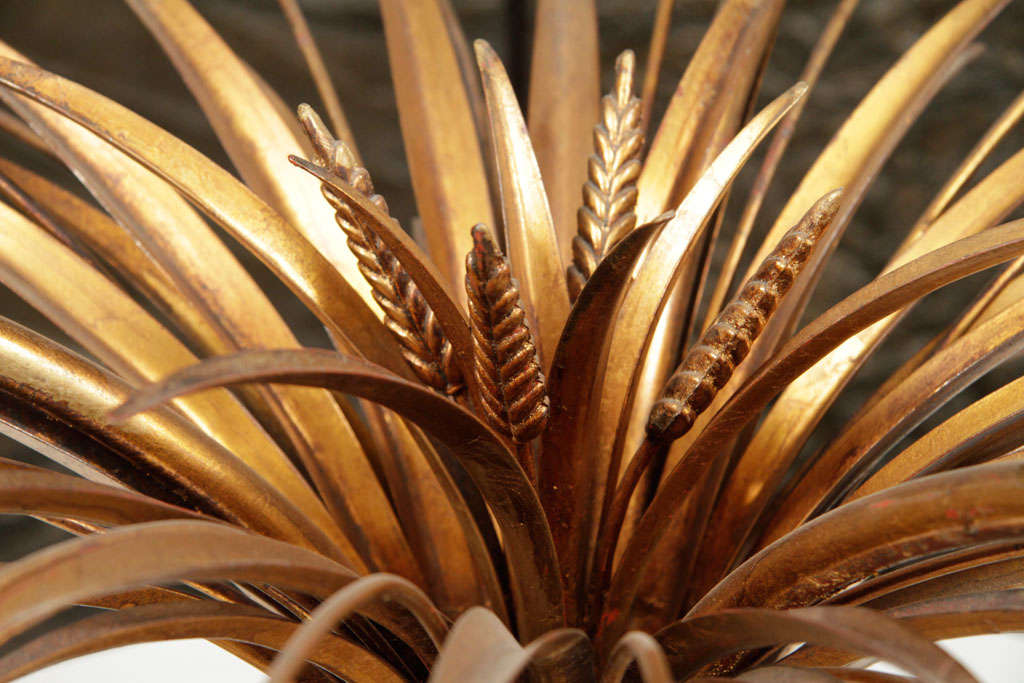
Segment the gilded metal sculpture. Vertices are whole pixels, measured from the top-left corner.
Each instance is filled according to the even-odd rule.
[[[45,314],[96,359],[92,361],[10,320],[0,317],[0,422],[4,433],[74,471],[74,475],[0,460],[0,512],[33,515],[78,537],[0,567],[0,644],[74,604],[100,608],[94,616],[44,633],[0,658],[0,681],[117,644],[201,637],[269,672],[272,681],[585,681],[598,680],[903,681],[859,666],[865,657],[891,661],[920,681],[967,683],[975,679],[934,642],[950,636],[1024,629],[1022,380],[1009,383],[898,450],[893,446],[973,378],[1018,351],[1024,341],[1024,221],[1000,222],[1024,200],[1024,151],[969,185],[991,150],[1024,113],[1023,95],[996,121],[914,226],[884,272],[802,328],[798,325],[810,294],[881,163],[1007,0],[962,0],[912,46],[853,111],[776,217],[741,279],[741,258],[775,168],[856,0],[838,1],[808,61],[803,79],[756,114],[749,113],[782,11],[782,1],[724,0],[659,123],[650,114],[672,1],[660,0],[640,98],[633,52],[618,57],[612,91],[600,100],[594,3],[546,0],[538,3],[529,119],[524,119],[498,56],[482,41],[471,51],[446,0],[380,0],[423,241],[405,234],[374,187],[295,0],[280,0],[314,76],[331,126],[304,104],[294,117],[185,0],[128,0],[183,75],[220,137],[242,181],[170,134],[103,96],[45,70],[0,42],[0,98],[18,116],[0,116],[0,128],[70,167],[97,200],[94,204],[17,165],[0,159],[0,281]],[[926,348],[907,362],[815,458],[799,453],[847,381],[917,300],[957,279],[1008,262],[1002,274]],[[336,350],[302,348],[266,296],[213,232],[208,219],[258,257],[324,323]],[[768,153],[735,230],[719,229],[717,213],[738,172],[769,135]],[[713,241],[729,239],[727,257],[706,295]]]

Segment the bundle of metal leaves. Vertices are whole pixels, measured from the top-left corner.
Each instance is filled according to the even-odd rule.
[[[0,97],[13,112],[1,127],[67,164],[96,199],[94,204],[12,163],[0,160],[0,280],[59,325],[94,361],[7,319],[0,319],[0,418],[5,432],[76,474],[0,461],[0,512],[32,515],[78,536],[0,568],[0,643],[75,604],[101,608],[91,617],[37,636],[0,659],[0,681],[103,647],[161,639],[205,637],[285,681],[476,681],[695,680],[723,676],[755,681],[905,681],[848,665],[869,658],[888,660],[924,682],[974,680],[933,642],[951,636],[1024,628],[1021,379],[973,403],[898,451],[893,446],[973,379],[1016,352],[1024,340],[1024,221],[999,224],[1024,198],[1024,151],[973,183],[975,170],[1024,110],[1020,97],[967,157],[875,279],[801,328],[804,308],[872,179],[919,112],[964,62],[972,40],[1006,0],[963,0],[915,42],[849,115],[771,225],[743,273],[742,257],[767,188],[809,95],[857,2],[834,2],[801,80],[759,112],[750,112],[783,10],[782,0],[724,0],[658,123],[649,116],[673,2],[661,0],[642,84],[632,52],[617,59],[612,90],[600,98],[596,14],[589,0],[540,0],[537,8],[528,122],[524,119],[500,60],[485,42],[470,49],[446,0],[381,0],[381,11],[423,240],[409,238],[374,187],[295,1],[280,0],[317,81],[330,125],[305,105],[294,115],[185,0],[129,0],[193,91],[242,180],[147,120],[0,44]],[[955,280],[1009,262],[1001,275],[929,345],[905,364],[813,458],[797,457],[839,392],[917,300]],[[214,232],[212,223],[255,255],[324,323],[336,350],[302,348],[273,305]],[[738,225],[722,227],[724,196],[757,147],[771,141]],[[711,254],[726,244],[724,265],[709,279]]]

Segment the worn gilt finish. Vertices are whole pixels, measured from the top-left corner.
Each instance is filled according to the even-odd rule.
[[[930,99],[976,53],[970,43],[1009,0],[962,0],[917,41],[856,106],[762,237],[754,229],[771,181],[845,25],[857,21],[856,0],[832,2],[799,81],[754,111],[784,2],[723,1],[659,121],[652,113],[674,2],[659,0],[644,72],[631,50],[620,55],[601,100],[596,4],[588,0],[542,0],[537,6],[528,108],[523,112],[497,52],[481,40],[471,50],[448,0],[380,0],[422,244],[405,233],[375,190],[331,81],[326,65],[295,0],[278,0],[330,118],[330,129],[309,105],[284,104],[186,0],[127,0],[187,83],[228,154],[237,176],[116,102],[52,73],[0,42],[0,130],[33,153],[50,154],[70,168],[95,200],[0,158],[0,282],[60,327],[90,358],[0,317],[0,431],[72,473],[0,459],[0,513],[31,515],[78,537],[0,567],[0,643],[23,635],[23,646],[0,654],[0,682],[76,656],[130,643],[202,637],[268,672],[272,681],[564,681],[907,681],[845,664],[867,657],[889,660],[920,681],[970,683],[972,676],[933,642],[941,638],[1024,629],[1023,384],[1018,378],[899,445],[931,412],[1024,347],[1024,221],[1008,219],[1024,199],[1024,150],[986,165],[1024,113],[1024,94],[1001,113],[922,212],[883,272],[801,329],[800,315],[877,172]],[[819,452],[801,459],[810,435],[849,380],[919,299],[958,279],[1007,262],[1003,273],[889,379]],[[325,325],[335,349],[306,349],[205,218],[249,250]],[[774,136],[736,225],[722,210],[737,175],[768,136]],[[27,630],[74,604],[103,610],[80,622],[29,635]],[[719,244],[726,262],[710,265]]]

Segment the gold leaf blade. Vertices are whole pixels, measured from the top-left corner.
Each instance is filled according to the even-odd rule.
[[[117,427],[107,424],[106,413],[125,400],[131,389],[121,380],[58,345],[6,319],[0,318],[0,355],[3,359],[4,374],[0,378],[0,394],[14,399],[15,412],[2,415],[2,420],[17,431],[7,433],[18,439],[22,430],[28,446],[43,445],[42,455],[59,458],[61,464],[90,479],[129,486],[151,496],[222,517],[265,534],[313,548],[329,556],[344,559],[346,554],[276,489],[243,462],[174,411],[166,407]],[[32,426],[17,424],[23,406],[34,407],[52,420],[89,435],[101,447],[68,453],[47,443],[45,436],[41,442],[34,439]]]
[[[1011,462],[976,466],[912,481],[841,507],[796,530],[734,570],[692,609],[690,616],[755,604],[774,609],[814,604],[838,595],[845,589],[855,587],[863,593],[862,583],[887,580],[887,573],[902,576],[916,564],[948,575],[960,560],[972,567],[992,561],[993,554],[1012,552],[1024,522],[1020,514],[1018,478],[1023,464]],[[785,577],[775,573],[781,561],[796,573]],[[839,558],[834,557],[835,543],[849,550]],[[836,560],[820,564],[824,553]],[[819,545],[827,535],[831,540],[827,547]],[[987,501],[983,510],[977,506],[977,500]],[[788,576],[800,576],[795,582]]]
[[[134,525],[61,543],[6,566],[0,571],[0,593],[3,597],[1,639],[30,626],[77,602],[132,587],[179,581],[184,578],[216,582],[227,580],[284,587],[322,599],[358,578],[356,574],[328,558],[285,542],[262,537],[223,524],[197,521],[164,521]],[[365,612],[404,638],[415,649],[426,645],[404,615],[370,607]]]
[[[891,662],[926,681],[958,681],[962,683],[977,683],[964,667],[930,640],[895,619],[864,608],[831,606],[780,611],[765,609],[736,609],[688,617],[658,632],[656,637],[664,646],[672,662],[675,676],[690,676],[701,667],[734,652],[802,642],[839,648]],[[718,674],[726,672],[716,668]]]
[[[430,253],[448,286],[457,288],[462,279],[462,257],[472,247],[467,230],[478,222],[495,225],[480,141],[440,0],[384,0],[380,5],[403,138],[418,209],[421,215]],[[456,289],[457,301],[464,305],[463,292]],[[445,88],[437,88],[436,83],[446,83]]]
[[[922,227],[932,223],[942,214],[996,146],[1012,129],[1024,115],[1024,92],[1022,92],[1007,108],[982,136],[978,143],[972,149],[946,183],[935,196],[918,221]]]
[[[539,494],[549,521],[560,563],[568,623],[578,623],[577,610],[583,598],[585,569],[591,550],[594,508],[592,499],[599,479],[599,467],[584,449],[592,395],[608,353],[608,343],[620,300],[629,284],[629,278],[641,256],[663,227],[662,222],[639,227],[628,236],[601,262],[575,302],[557,347],[548,381],[551,404],[551,415],[542,439],[542,451],[539,467]]]
[[[782,1],[731,0],[721,6],[679,83],[652,141],[638,183],[637,217],[639,221],[646,222],[680,202],[722,148],[705,145],[721,123],[725,125],[726,141],[739,126],[738,116],[745,110],[750,92],[781,11]]]
[[[1016,221],[958,241],[929,253],[877,279],[835,306],[806,327],[780,350],[771,362],[761,367],[711,420],[679,462],[663,479],[661,486],[629,541],[613,579],[605,612],[614,615],[606,630],[613,634],[627,618],[648,559],[648,549],[660,540],[680,507],[678,502],[687,496],[706,467],[744,426],[755,417],[779,390],[849,337],[910,302],[937,288],[977,271],[1014,258],[1024,251],[1024,221]]]
[[[505,236],[504,243],[514,276],[517,280],[530,327],[534,333],[545,371],[549,370],[552,357],[570,308],[561,254],[544,187],[532,144],[506,73],[498,57],[485,41],[474,42],[490,119],[492,140],[502,198]]]
[[[405,609],[420,623],[435,645],[440,649],[448,628],[444,618],[420,589],[401,577],[391,574],[377,573],[357,580],[341,589],[322,602],[295,631],[275,659],[268,675],[269,683],[289,683],[300,673],[304,663],[315,651],[320,641],[331,634],[338,623],[343,621],[359,609],[377,602],[389,602]]]
[[[195,97],[245,183],[294,227],[333,265],[368,306],[373,307],[370,290],[359,274],[357,263],[332,224],[331,213],[313,188],[281,165],[288,155],[303,152],[301,142],[263,89],[263,85],[186,0],[129,0],[129,4],[157,39]]]
[[[709,303],[703,328],[707,327],[724,304],[755,221],[778,165],[784,155],[802,113],[810,99],[809,95],[793,108],[775,132],[736,227]],[[799,80],[808,84],[809,90],[813,90],[824,67],[859,0],[840,0],[813,48]]]
[[[508,562],[520,637],[532,638],[562,624],[562,598],[551,535],[532,485],[498,436],[471,413],[429,389],[360,360],[324,350],[306,349],[299,351],[250,351],[202,362],[138,392],[109,417],[119,419],[161,403],[178,394],[212,387],[252,381],[292,383],[327,388],[373,400],[407,418],[450,448],[483,494],[499,527]]]
[[[849,422],[808,468],[799,474],[796,485],[771,515],[761,542],[767,544],[813,516],[820,514],[836,504],[846,493],[863,482],[867,474],[883,463],[886,451],[922,420],[961,390],[1001,362],[1016,355],[1024,346],[1024,301],[1018,303],[937,353],[887,395]]]
[[[579,204],[579,188],[586,180],[586,160],[592,149],[590,130],[599,117],[600,83],[597,12],[594,0],[538,0],[535,14],[528,102],[528,130],[536,155],[536,160],[547,196],[559,255],[568,260],[576,224],[576,211]]]
[[[6,227],[0,234],[0,280],[50,319],[91,353],[126,380],[136,384],[157,379],[173,371],[195,363],[198,359],[156,320],[149,315],[119,288],[38,227],[0,203],[0,216]],[[322,508],[315,495],[286,457],[233,396],[224,391],[176,402],[176,406],[197,426],[231,452],[244,456],[247,464],[298,506],[323,519]]]
[[[642,110],[642,123],[645,130],[650,128],[653,106],[656,94],[666,44],[672,18],[672,11],[676,0],[658,0],[645,69],[641,92]]]
[[[173,308],[186,336],[202,354],[222,354],[248,347],[298,347],[298,341],[257,284],[210,228],[172,187],[91,132],[45,107],[3,89],[2,97],[40,131],[118,221],[129,231],[129,235],[99,219],[82,222],[93,214],[79,214],[80,201],[67,206],[63,195],[54,199],[48,192],[39,198],[67,218],[69,229],[87,233],[82,239],[91,244],[104,237],[112,241],[134,237],[166,275],[170,286],[145,289],[161,308]],[[389,520],[388,503],[362,454],[358,441],[341,411],[326,392],[286,387],[243,390],[244,399],[263,424],[310,472],[336,521],[345,524],[346,531],[359,546],[366,561],[381,560],[385,566],[414,575],[416,569],[412,565],[396,522]],[[336,525],[321,512],[320,523],[326,529]],[[20,60],[20,55],[1,45],[3,53]],[[344,494],[349,486],[361,492],[358,497]],[[366,541],[361,526],[372,531],[372,541]],[[338,452],[352,453],[353,457],[335,457]],[[307,507],[307,511],[317,519],[317,510]]]
[[[0,458],[0,508],[5,513],[29,514],[73,519],[106,526],[115,526],[168,519],[210,519],[189,509],[165,503],[129,490],[92,482],[88,480]]]
[[[294,623],[249,606],[195,601],[182,603],[157,604],[132,607],[87,618],[37,637],[0,660],[0,680],[9,681],[54,664],[93,653],[134,644],[191,638],[247,643],[279,651],[298,626]],[[309,655],[310,661],[340,676],[393,683],[405,680],[387,664],[363,648],[340,637],[331,635]]]
[[[88,89],[32,66],[0,57],[0,84],[47,106],[88,129],[172,184],[258,257],[310,308],[347,348],[400,373],[404,371],[404,364],[393,344],[383,342],[381,323],[346,281],[300,234],[253,194],[225,171],[184,143],[126,109]]]
[[[1024,403],[1020,399],[1024,390],[1024,378],[1019,378],[976,401],[927,433],[898,454],[858,487],[847,499],[854,500],[878,492],[912,478],[959,467],[982,463],[1011,451],[1019,445],[1024,411]]]

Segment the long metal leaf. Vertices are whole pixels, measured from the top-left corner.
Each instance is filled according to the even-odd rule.
[[[82,202],[68,199],[67,192],[56,196],[46,188],[30,187],[36,198],[65,218],[68,226],[86,242],[107,241],[100,253],[110,253],[111,243],[134,236],[167,277],[167,286],[149,274],[158,283],[143,290],[162,308],[174,311],[185,335],[200,353],[221,354],[248,347],[298,347],[298,341],[260,288],[210,228],[172,187],[100,138],[61,115],[4,89],[0,95],[34,125],[128,232],[127,236],[92,213],[82,213]],[[307,468],[336,519],[342,521],[368,561],[387,559],[383,564],[412,576],[414,571],[384,496],[344,415],[327,393],[299,388],[273,387],[244,390],[244,399],[266,428]],[[362,540],[361,525],[373,530],[372,540]],[[20,55],[0,45],[1,53],[21,60]],[[347,487],[356,487],[361,496],[344,496]],[[147,274],[128,270],[128,275],[136,277]]]
[[[490,121],[492,141],[502,199],[504,222],[505,249],[511,265],[513,275],[518,282],[524,308],[539,349],[545,371],[549,371],[555,348],[570,307],[559,243],[537,161],[521,112],[503,66],[491,47],[485,41],[477,40],[475,44]]]
[[[106,414],[127,398],[131,390],[122,380],[58,345],[6,319],[0,317],[0,354],[2,370],[0,385],[5,410],[0,419],[9,426],[3,431],[86,477],[129,486],[147,495],[212,514],[265,534],[319,550],[326,555],[342,559],[347,555],[280,493],[234,455],[220,446],[172,409],[163,408],[116,427],[107,423]],[[49,429],[46,419],[89,435],[96,447],[68,453],[34,437],[37,421],[43,420],[42,429]]]
[[[0,218],[6,227],[0,234],[0,281],[42,312],[102,362],[133,384],[154,380],[197,361],[196,357],[156,320],[149,315],[119,288],[40,228],[0,203]],[[216,392],[174,404],[195,424],[229,450],[242,456],[251,467],[302,509],[310,510],[310,515],[330,525],[316,496],[284,454],[229,392]]]
[[[1016,461],[970,467],[909,482],[843,506],[809,522],[751,558],[724,579],[696,604],[690,615],[700,615],[734,607],[755,606],[774,609],[810,605],[837,598],[844,589],[856,588],[860,594],[867,580],[885,579],[887,573],[904,574],[918,564],[949,574],[959,560],[968,566],[990,562],[991,556],[1008,551],[1019,555],[1019,544],[1024,535],[1024,517],[1021,513],[1019,483],[1024,466]],[[835,547],[845,548],[841,558],[834,554]]]
[[[310,659],[320,641],[331,633],[338,623],[346,619],[362,607],[377,602],[392,602],[410,612],[421,624],[435,645],[440,648],[447,630],[445,620],[422,591],[414,585],[401,577],[391,574],[377,573],[357,580],[341,589],[319,605],[304,623],[296,629],[275,659],[268,676],[271,683],[287,683],[294,680],[306,660]]]
[[[90,130],[172,184],[258,257],[317,315],[348,351],[358,353],[401,374],[406,372],[404,362],[377,317],[326,259],[288,223],[237,180],[186,144],[114,102],[88,89],[30,65],[0,57],[0,84],[43,104]]]
[[[833,506],[847,493],[859,484],[883,462],[885,452],[910,430],[959,391],[999,363],[1018,354],[1024,344],[1024,301],[1018,303],[936,354],[882,399],[868,408],[846,426],[802,475],[795,486],[780,503],[761,541],[766,544],[781,536],[807,519]]]
[[[679,501],[687,496],[707,466],[779,390],[850,336],[910,302],[947,283],[1017,256],[1024,251],[1024,221],[1016,221],[958,241],[928,254],[879,278],[835,306],[806,327],[767,364],[761,367],[713,418],[681,460],[667,475],[622,555],[622,560],[613,580],[607,609],[614,616],[607,628],[611,633],[622,628],[627,619],[648,558],[648,551],[662,536],[680,510]]]
[[[658,632],[655,636],[668,652],[676,677],[684,677],[696,672],[698,668],[737,651],[801,642],[853,650],[862,655],[877,657],[896,664],[924,681],[935,683],[959,682],[974,683],[975,679],[959,663],[933,643],[895,620],[872,610],[849,607],[820,607],[790,610],[748,609],[725,610],[684,619]]]
[[[4,598],[0,607],[0,641],[77,602],[128,588],[190,579],[209,581],[228,580],[272,585],[297,591],[322,599],[358,578],[356,574],[328,558],[290,544],[262,537],[221,524],[197,521],[165,521],[134,525],[61,543],[6,566],[0,571],[0,594]],[[414,648],[429,647],[406,619],[398,613],[370,608],[365,613],[400,635]]]
[[[686,195],[718,151],[711,149],[704,156],[704,146],[715,132],[725,111],[730,110],[730,125],[738,127],[737,115],[745,109],[750,91],[779,17],[783,3],[778,1],[730,0],[721,6],[678,85],[652,143],[638,182],[637,218],[644,223],[675,205]],[[741,74],[742,78],[726,85],[730,76]]]
[[[253,607],[210,602],[188,601],[183,603],[157,604],[126,608],[112,613],[100,614],[44,634],[22,645],[14,652],[0,659],[0,681],[7,682],[62,661],[113,648],[141,643],[196,638],[247,643],[279,651],[299,625]],[[340,637],[331,635],[326,638],[324,643],[309,653],[309,661],[340,676],[354,679],[398,683],[404,679],[389,665],[361,647]]]
[[[468,411],[418,383],[407,381],[388,371],[354,358],[323,350],[307,349],[300,351],[250,351],[203,362],[139,391],[110,417],[118,420],[159,404],[179,394],[217,386],[256,381],[290,383],[322,387],[367,398],[408,418],[450,449],[479,488],[498,525],[506,552],[520,638],[536,637],[562,624],[562,596],[551,535],[534,489],[500,437]]]
[[[912,478],[959,467],[983,463],[1011,451],[1021,444],[1024,424],[1024,378],[1019,378],[976,401],[930,431],[898,454],[876,472],[847,497],[852,500],[874,493]]]
[[[548,377],[551,412],[548,425],[542,437],[542,454],[539,466],[539,494],[550,524],[562,574],[568,623],[577,623],[577,610],[582,601],[583,582],[595,530],[593,496],[601,479],[599,469],[585,449],[587,434],[585,427],[593,418],[589,413],[593,407],[591,398],[609,350],[608,345],[616,312],[637,262],[664,225],[658,222],[635,229],[600,264],[577,299],[564,328]]]
[[[368,285],[359,272],[357,262],[334,223],[331,209],[325,203],[316,188],[289,170],[282,162],[290,154],[303,153],[302,143],[293,133],[293,128],[279,113],[249,69],[186,0],[126,0],[158,40],[202,108],[234,165],[247,185],[305,236],[342,275],[373,312],[377,311]]]
[[[404,143],[417,202],[431,255],[449,286],[458,287],[463,275],[462,260],[471,247],[468,229],[479,222],[495,226],[484,162],[472,112],[442,8],[437,0],[383,0],[380,4]],[[464,294],[456,290],[457,300],[464,304]],[[444,88],[437,87],[437,82],[446,84]]]
[[[548,201],[561,259],[570,259],[572,238],[576,230],[576,212],[579,205],[579,189],[586,179],[587,158],[592,150],[592,128],[599,118],[600,87],[597,13],[594,0],[540,0],[537,4],[534,24],[528,108],[528,128]]]

